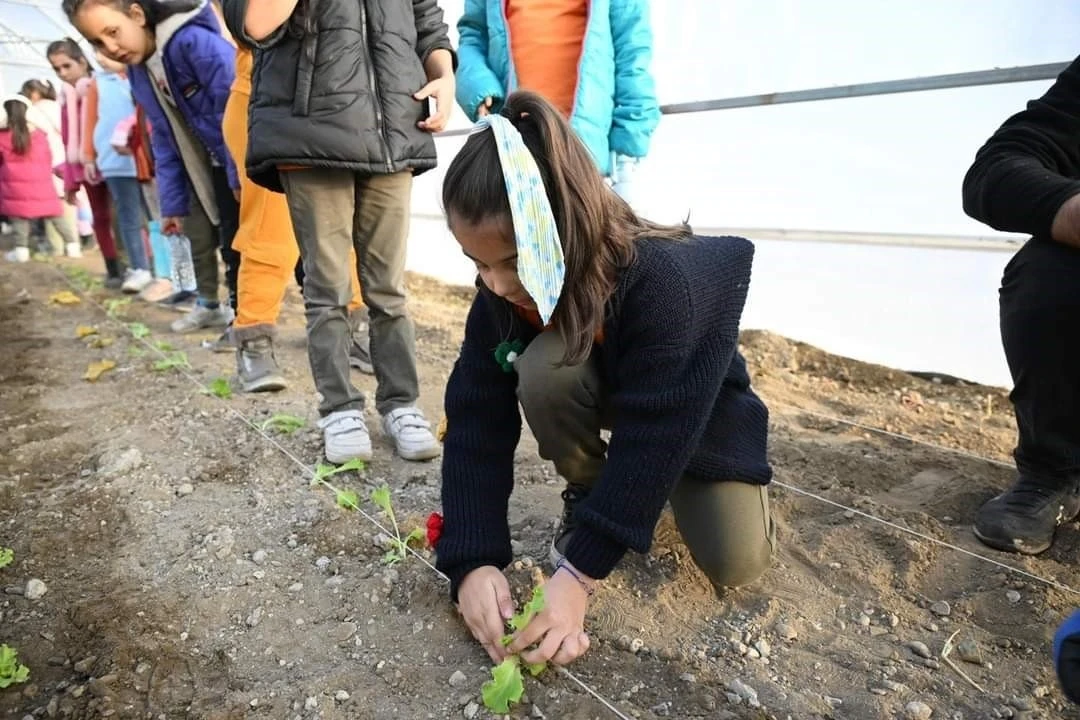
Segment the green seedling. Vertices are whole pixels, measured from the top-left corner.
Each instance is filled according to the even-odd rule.
[[[383,562],[389,565],[393,565],[406,559],[409,546],[413,543],[424,541],[425,533],[422,528],[415,528],[406,537],[402,536],[392,507],[390,491],[388,485],[384,484],[371,493],[370,499],[382,512],[391,521],[393,532],[391,539],[391,546],[384,556]]]
[[[207,391],[210,394],[221,399],[229,399],[232,395],[232,388],[227,378],[220,377],[213,380],[209,385]]]
[[[146,355],[146,351],[144,348],[136,346],[129,346],[127,350],[128,354],[132,357],[137,358],[141,358]]]
[[[29,668],[19,663],[17,659],[17,650],[5,644],[0,644],[0,689],[4,689],[14,684],[26,682],[29,677]]]
[[[175,351],[170,353],[167,357],[159,360],[154,363],[153,368],[156,371],[163,372],[176,369],[185,370],[190,370],[191,366],[185,353],[181,351]]]
[[[159,340],[154,343],[154,347],[158,350],[165,353],[174,351],[176,347],[167,341],[163,340]]]
[[[121,316],[121,309],[131,303],[131,298],[112,298],[105,301],[104,306],[108,317],[115,319]]]
[[[273,430],[282,434],[291,434],[304,427],[306,423],[304,419],[296,416],[282,413],[278,413],[269,418],[260,425],[260,429],[264,431]]]
[[[363,462],[355,459],[338,466],[329,465],[321,463],[317,464],[311,485],[324,485],[335,493],[335,500],[337,505],[347,510],[359,510],[359,497],[357,493],[346,488],[338,488],[329,482],[326,478],[348,471],[362,471],[365,466]]]
[[[132,322],[127,325],[129,331],[133,338],[138,339],[142,339],[148,337],[151,333],[149,327],[140,322]]]
[[[98,288],[103,286],[103,282],[100,277],[96,277],[83,268],[72,266],[65,268],[65,272],[72,284],[79,289],[85,291]]]
[[[17,650],[5,644],[0,644],[0,689],[4,689],[14,684],[26,682],[29,676],[29,668],[19,663],[17,659]],[[14,557],[13,549],[0,546],[0,568],[10,565]]]
[[[498,714],[508,713],[510,705],[519,703],[524,692],[524,685],[522,671],[522,666],[534,677],[540,674],[546,667],[546,663],[532,664],[524,663],[518,655],[512,655],[491,669],[492,679],[484,683],[481,689],[482,700],[487,709]],[[533,589],[532,596],[519,613],[514,614],[507,623],[510,632],[501,639],[503,646],[508,646],[513,640],[513,633],[524,629],[533,618],[545,607],[544,586],[538,586]]]

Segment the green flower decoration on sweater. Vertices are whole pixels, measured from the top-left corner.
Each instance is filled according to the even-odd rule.
[[[494,352],[496,361],[505,372],[509,373],[514,371],[513,363],[525,349],[524,343],[518,339],[510,341],[502,341],[496,348]]]

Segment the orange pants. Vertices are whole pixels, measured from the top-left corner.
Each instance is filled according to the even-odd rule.
[[[276,324],[287,286],[292,279],[299,252],[285,196],[262,187],[249,180],[245,171],[246,152],[248,137],[247,125],[249,96],[234,89],[230,94],[224,113],[222,126],[225,143],[238,170],[241,185],[239,220],[239,228],[233,241],[233,247],[241,256],[238,278],[238,308],[233,328],[239,338],[272,332]],[[356,274],[356,261],[353,253],[353,296],[349,306],[350,311],[362,307],[359,281]]]

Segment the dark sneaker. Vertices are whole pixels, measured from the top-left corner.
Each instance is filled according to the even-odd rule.
[[[236,351],[238,375],[241,387],[244,392],[258,392],[279,391],[286,388],[287,384],[282,375],[273,352],[273,345],[270,337],[261,337],[244,341]]]
[[[180,290],[158,302],[159,306],[175,309],[184,312],[190,311],[196,302],[197,294],[192,291]]]
[[[589,488],[582,485],[568,483],[566,489],[562,491],[561,495],[563,502],[563,512],[554,534],[549,552],[549,561],[552,567],[556,567],[565,557],[565,552],[573,532],[576,528],[577,524],[575,517],[576,505],[589,496]]]
[[[104,287],[107,289],[121,289],[124,283],[125,277],[114,275],[108,275],[104,281]]]
[[[1075,519],[1080,512],[1080,478],[1071,478],[1065,482],[1035,479],[1021,475],[1011,488],[985,503],[978,511],[974,526],[975,536],[986,545],[1004,551],[1032,555],[1045,551],[1052,545],[1057,526]]]

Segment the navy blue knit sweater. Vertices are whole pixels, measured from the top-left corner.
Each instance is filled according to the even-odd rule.
[[[621,273],[608,306],[599,363],[601,380],[609,391],[614,421],[606,464],[593,490],[576,509],[578,525],[565,552],[569,561],[590,577],[605,578],[628,549],[646,553],[663,507],[680,476],[767,484],[772,476],[766,457],[768,410],[752,390],[744,361],[737,351],[739,323],[748,290],[753,254],[753,244],[742,238],[695,237],[683,242],[653,239],[639,241],[635,261]],[[481,287],[468,314],[462,349],[448,382],[444,399],[447,424],[442,463],[443,533],[437,545],[437,566],[450,577],[452,598],[465,574],[485,564],[504,568],[512,559],[507,509],[514,483],[513,457],[522,429],[516,394],[517,374],[504,372],[495,359],[495,347],[504,340],[531,341],[538,332],[503,300]]]

